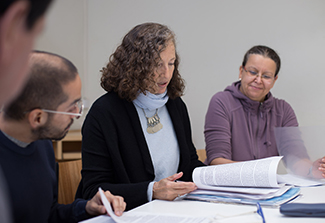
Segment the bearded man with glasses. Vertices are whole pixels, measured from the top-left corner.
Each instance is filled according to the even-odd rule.
[[[77,222],[95,215],[106,214],[98,192],[91,200],[76,199],[72,204],[64,205],[57,203],[57,180],[55,170],[55,159],[51,139],[58,140],[63,138],[67,133],[74,119],[81,116],[83,104],[81,98],[81,81],[76,68],[69,60],[57,55],[40,51],[31,53],[29,62],[30,78],[20,95],[10,104],[4,107],[0,115],[0,161],[9,189],[9,195],[13,210],[14,222]],[[106,190],[105,195],[111,203],[116,215],[121,215],[126,205],[122,197],[114,196]]]

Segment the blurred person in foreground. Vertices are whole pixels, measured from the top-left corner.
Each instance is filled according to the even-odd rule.
[[[27,78],[27,63],[29,54],[32,49],[34,42],[36,38],[43,28],[44,19],[44,15],[52,0],[1,0],[0,3],[0,112],[3,105],[13,99],[21,89]],[[0,162],[0,222],[5,223],[12,222],[11,212],[9,208],[10,201],[7,197],[6,183],[3,177]]]

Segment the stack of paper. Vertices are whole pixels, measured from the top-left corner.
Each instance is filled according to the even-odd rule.
[[[277,206],[286,202],[294,198],[299,195],[301,189],[282,184],[278,184],[277,177],[277,167],[282,157],[276,156],[277,157],[272,157],[250,161],[211,166],[199,167],[193,171],[193,181],[198,186],[198,190],[194,191],[182,199],[199,200],[213,202],[222,202],[233,203],[254,204],[259,203],[262,205]]]

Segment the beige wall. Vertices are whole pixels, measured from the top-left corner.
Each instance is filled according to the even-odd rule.
[[[276,0],[272,1],[252,0],[207,0],[203,1],[185,0],[166,0],[162,1],[148,0],[57,0],[53,6],[49,15],[45,33],[38,42],[37,48],[52,51],[63,55],[71,59],[78,67],[82,76],[83,84],[83,94],[88,100],[90,104],[104,92],[99,85],[100,69],[105,65],[109,56],[120,42],[125,33],[137,24],[149,21],[159,22],[168,25],[177,35],[178,49],[181,59],[180,71],[187,83],[186,94],[183,98],[187,104],[191,119],[194,142],[198,148],[204,148],[204,138],[203,131],[205,115],[209,101],[212,95],[238,79],[238,70],[245,52],[252,46],[258,44],[265,44],[275,49],[280,55],[283,65],[279,74],[279,78],[272,91],[275,97],[282,98],[289,102],[295,110],[301,125],[325,125],[325,106],[324,101],[325,91],[323,86],[325,81],[324,63],[325,57],[325,0]]]

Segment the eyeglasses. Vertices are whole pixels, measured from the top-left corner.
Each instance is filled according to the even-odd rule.
[[[219,214],[214,217],[215,218],[210,220],[213,222],[219,222],[221,220],[226,219],[248,215],[256,213],[262,218],[262,222],[265,223],[265,219],[262,209],[261,205],[257,202],[256,205],[257,206],[257,210],[255,211],[251,211],[238,214],[234,215],[228,216],[221,215]]]
[[[258,77],[259,71],[252,68],[250,68],[246,69],[246,67],[243,67],[243,70],[249,74],[251,76],[255,78]],[[274,75],[270,72],[266,72],[266,73],[261,74],[261,79],[265,80],[266,81],[272,81],[274,79]]]
[[[77,101],[72,107],[71,105],[71,107],[67,112],[51,110],[45,109],[40,109],[43,111],[50,113],[62,114],[67,115],[71,115],[76,116],[76,119],[80,118],[82,116],[83,112],[84,105],[82,100]],[[72,111],[76,110],[77,108],[77,112],[76,113],[74,112],[69,112]]]

